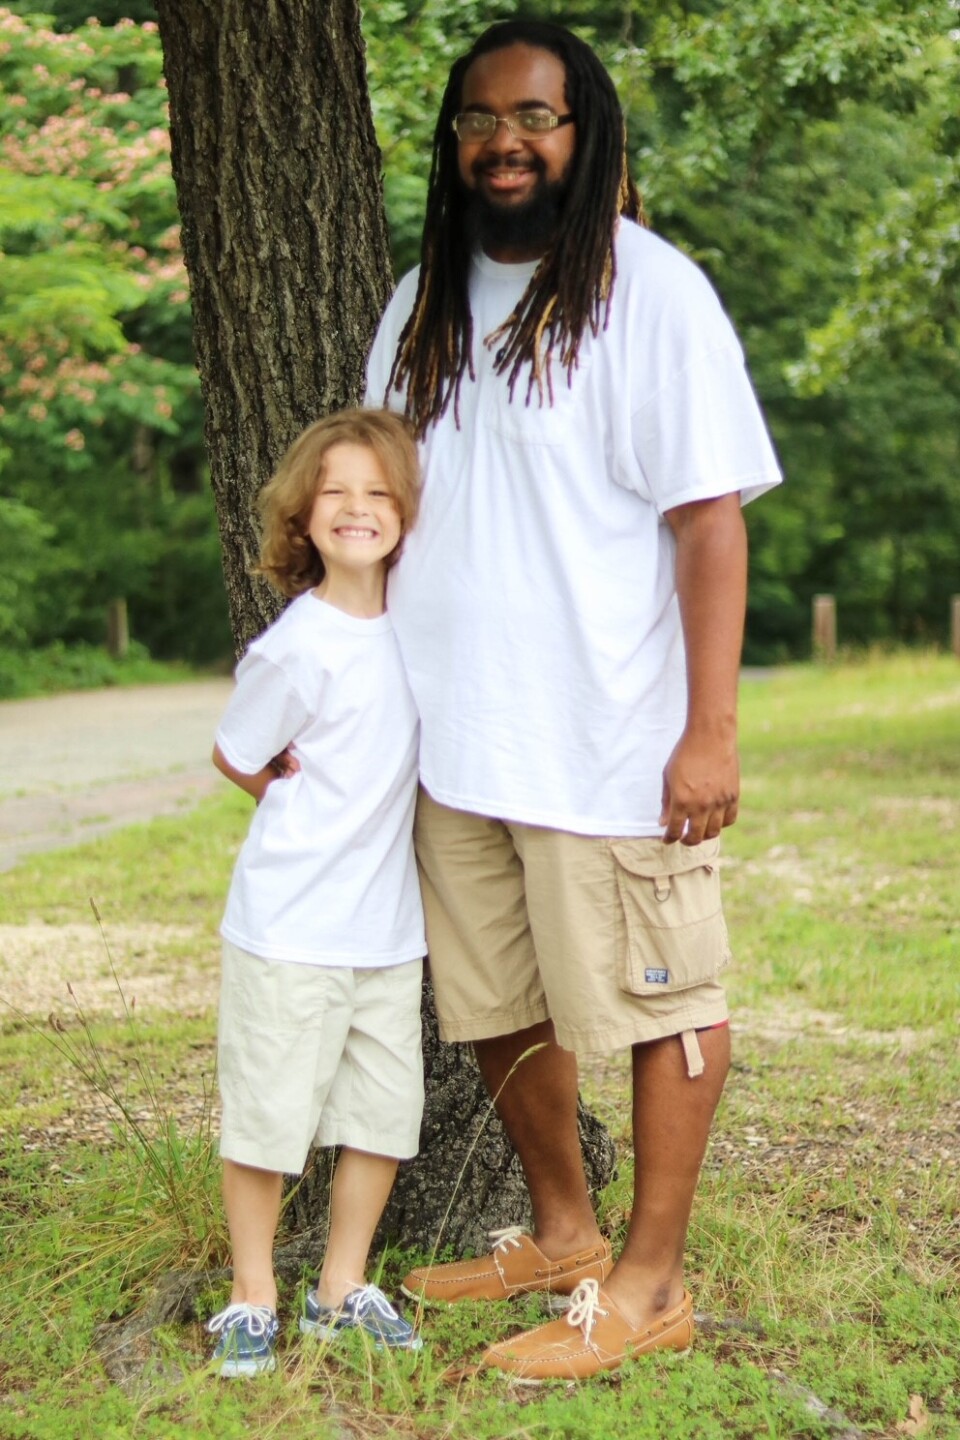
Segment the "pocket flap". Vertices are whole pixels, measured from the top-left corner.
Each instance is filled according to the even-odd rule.
[[[719,858],[720,842],[718,837],[711,840],[705,840],[694,846],[686,846],[678,841],[661,847],[661,854],[651,855],[648,840],[637,842],[626,839],[611,840],[611,850],[619,864],[629,873],[652,880],[667,878],[701,868],[713,869]]]

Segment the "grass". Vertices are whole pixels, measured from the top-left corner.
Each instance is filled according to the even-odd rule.
[[[58,642],[44,648],[14,649],[0,648],[0,699],[23,698],[63,691],[154,683],[169,683],[191,677],[194,672],[183,662],[153,661],[145,647],[132,641],[124,658],[113,658],[105,647],[79,642],[69,645]]]
[[[116,833],[74,851],[32,858],[0,879],[2,944],[39,925],[52,948],[65,936],[63,968],[90,1014],[84,1027],[67,996],[27,1018],[10,1015],[0,1034],[3,1229],[0,1238],[0,1436],[43,1440],[96,1432],[99,1437],[320,1437],[403,1435],[430,1440],[695,1437],[699,1440],[853,1435],[960,1437],[960,933],[954,904],[960,853],[960,666],[943,656],[878,656],[828,669],[797,666],[743,686],[743,816],[726,841],[725,884],[736,957],[728,982],[735,1019],[735,1061],[706,1161],[690,1233],[687,1274],[699,1310],[713,1317],[689,1359],[653,1358],[575,1389],[554,1385],[526,1394],[475,1368],[484,1344],[540,1316],[536,1301],[427,1313],[423,1356],[371,1356],[362,1345],[334,1352],[302,1346],[289,1323],[280,1373],[252,1386],[211,1381],[200,1321],[163,1328],[149,1381],[126,1389],[106,1379],[96,1327],[143,1304],[158,1273],[193,1266],[212,1271],[197,1313],[211,1314],[226,1293],[216,1269],[227,1258],[202,1088],[211,1078],[216,922],[247,812],[243,802],[221,794],[191,814]],[[585,1090],[622,1145],[620,1174],[601,1199],[601,1220],[617,1246],[630,1208],[625,1058],[617,1056],[585,1071]],[[97,896],[123,989],[169,974],[170,998],[125,1014],[106,960],[77,960],[76,936],[92,929],[87,896]],[[410,1258],[389,1251],[382,1259],[384,1286],[395,1286]],[[92,1044],[101,1069],[83,1079]],[[285,1316],[294,1314],[295,1288],[285,1286]],[[107,1116],[96,1088],[115,1095]]]

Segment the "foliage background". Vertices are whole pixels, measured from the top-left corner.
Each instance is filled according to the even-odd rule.
[[[960,238],[958,0],[761,0],[640,5],[631,0],[540,1],[522,8],[573,24],[611,68],[626,110],[631,157],[655,228],[703,264],[735,319],[789,482],[748,512],[753,551],[747,659],[764,663],[805,653],[811,597],[820,591],[837,595],[843,641],[945,642],[950,595],[960,590],[960,394],[957,344]],[[207,663],[230,655],[215,523],[202,449],[199,391],[191,356],[189,299],[179,246],[159,41],[149,0],[57,0],[40,16],[28,2],[0,9],[0,455],[0,694],[4,683],[3,653],[101,640],[107,601],[126,596],[135,638],[157,656]],[[363,14],[372,102],[383,154],[388,212],[397,273],[416,263],[433,125],[450,61],[484,25],[520,8],[510,0],[385,0]]]

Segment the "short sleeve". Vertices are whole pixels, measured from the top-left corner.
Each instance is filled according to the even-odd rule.
[[[415,300],[419,271],[415,270],[403,277],[382,318],[368,358],[364,404],[369,408],[388,408],[402,412],[404,408],[404,396],[396,390],[387,396],[387,387],[401,332]]]
[[[227,761],[242,774],[255,774],[293,741],[309,719],[308,707],[299,692],[281,668],[263,655],[251,651],[241,662],[236,671],[237,684],[216,733],[216,741]]]
[[[739,491],[745,504],[779,483],[782,474],[738,344],[731,331],[730,344],[697,353],[653,396],[633,412],[631,427],[634,452],[645,479],[647,490],[660,514],[683,504]]]

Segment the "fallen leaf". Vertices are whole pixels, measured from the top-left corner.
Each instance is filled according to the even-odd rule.
[[[899,1434],[913,1436],[921,1434],[927,1429],[930,1423],[930,1417],[923,1399],[920,1395],[911,1395],[908,1406],[908,1418],[898,1423],[895,1428]]]

